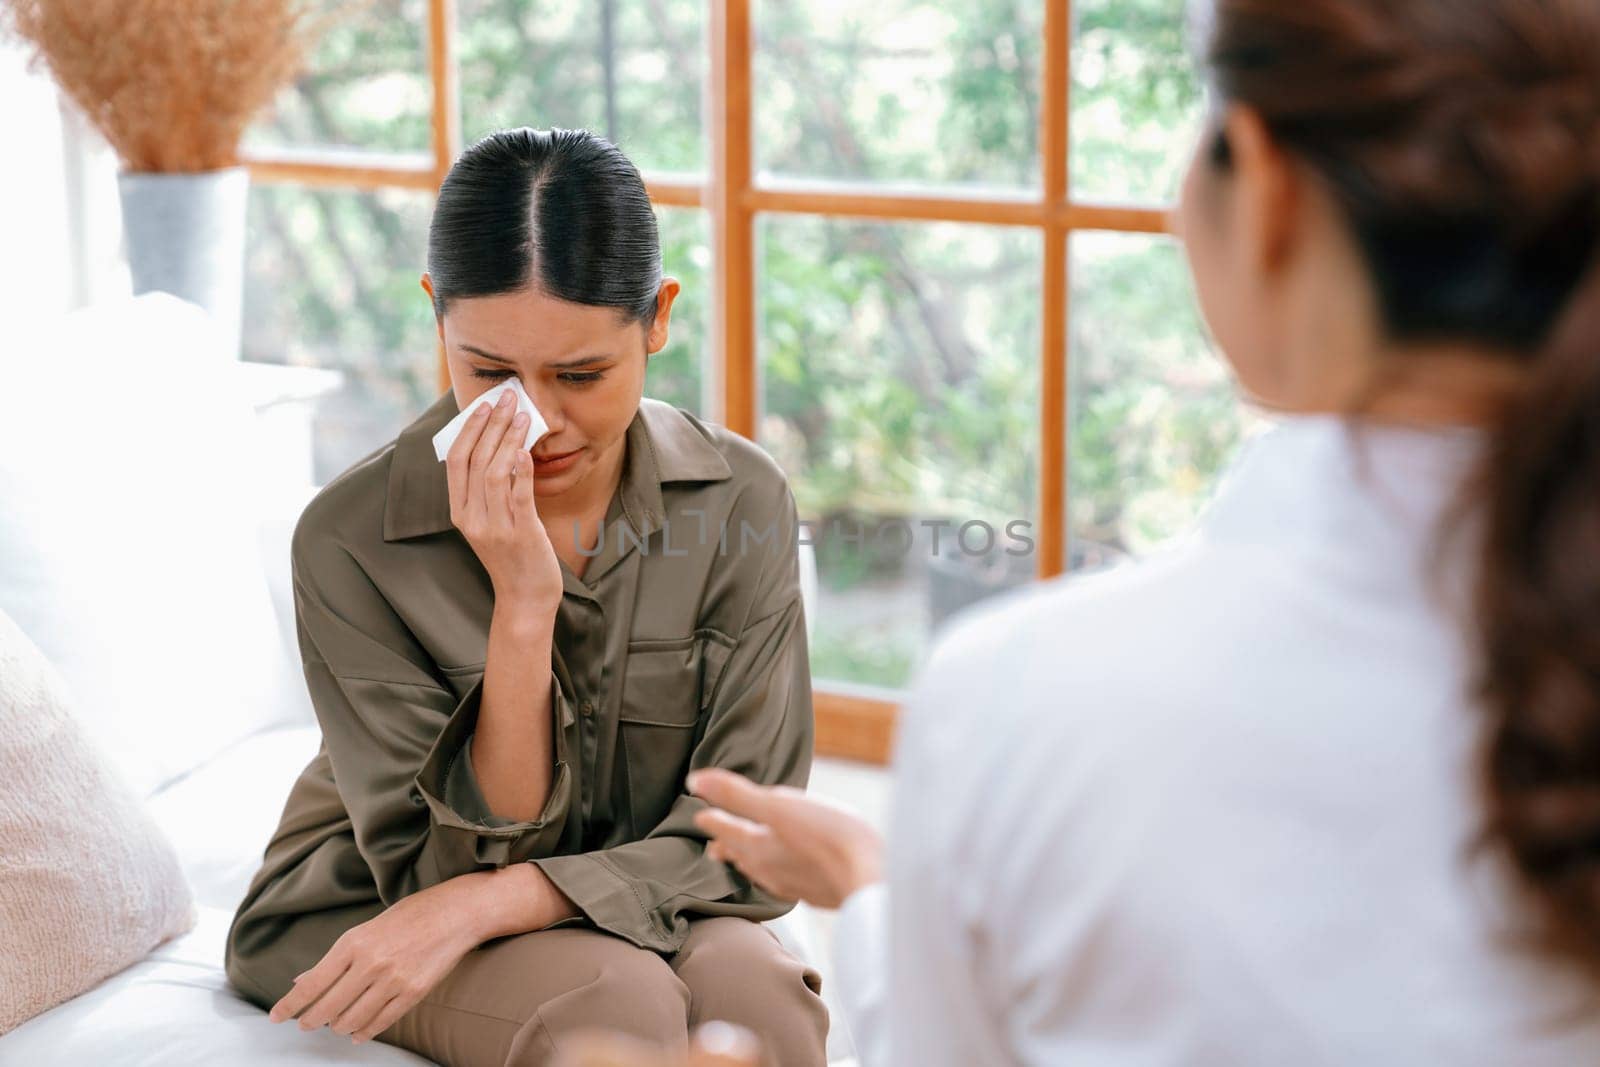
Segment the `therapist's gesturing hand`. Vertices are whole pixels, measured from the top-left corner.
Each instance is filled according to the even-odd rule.
[[[378,1035],[425,996],[479,943],[469,924],[462,923],[459,905],[451,907],[452,883],[446,882],[403,898],[373,918],[346,931],[317,963],[297,977],[291,989],[271,1007],[268,1018],[275,1023],[298,1016],[301,1030],[313,1030],[325,1025],[359,1043]]]
[[[719,768],[705,768],[688,775],[688,789],[712,805],[696,814],[695,824],[712,837],[705,850],[711,858],[732,864],[768,893],[784,899],[801,900],[819,907],[837,908],[856,890],[882,879],[883,843],[876,830],[860,816],[837,804],[808,795],[792,786],[762,786],[739,774]]]
[[[490,415],[484,413],[489,404],[481,402],[447,453],[446,462],[452,523],[463,533],[489,575],[498,599],[508,599],[527,606],[554,611],[561,599],[563,583],[560,564],[535,504],[533,459],[521,445],[527,429],[527,415],[516,411],[515,395],[507,389]]]

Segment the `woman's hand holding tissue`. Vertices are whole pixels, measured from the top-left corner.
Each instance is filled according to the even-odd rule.
[[[528,425],[526,413],[518,412],[514,391],[504,389],[490,415],[487,404],[479,404],[445,456],[452,522],[465,536],[491,578],[497,601],[509,601],[533,611],[554,614],[561,601],[563,585],[561,566],[536,507],[532,457],[522,446]]]
[[[688,790],[712,805],[696,814],[695,824],[712,837],[705,850],[711,858],[732,864],[761,888],[777,897],[835,909],[857,890],[882,879],[883,843],[876,830],[858,815],[836,803],[813,797],[791,786],[762,786],[739,774],[720,768],[704,768],[688,775]]]

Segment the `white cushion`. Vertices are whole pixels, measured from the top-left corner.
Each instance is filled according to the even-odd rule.
[[[22,324],[0,367],[0,605],[41,648],[65,678],[75,713],[142,796],[186,772],[231,743],[272,723],[296,718],[304,707],[303,683],[277,626],[259,556],[254,492],[267,468],[255,431],[255,417],[232,361],[223,355],[212,321],[201,309],[162,292],[97,305],[51,321]]]
[[[190,929],[197,916],[176,852],[126,784],[70,715],[62,681],[40,651],[5,614],[0,612],[0,928],[5,944],[0,956],[0,1033],[89,989],[140,959],[157,945]]]
[[[0,1039],[0,1064],[35,1067],[193,1067],[216,1064],[231,1067],[308,1067],[312,1065],[356,1064],[422,1067],[433,1062],[383,1042],[371,1041],[358,1045],[326,1028],[306,1033],[291,1022],[273,1024],[262,1010],[237,995],[228,984],[222,965],[224,940],[232,915],[229,911],[204,906],[194,931],[165,945],[96,988],[31,1020]]]
[[[197,770],[158,792],[146,802],[146,807],[178,850],[190,887],[201,905],[234,910],[242,899],[279,821],[292,784],[319,749],[321,735],[317,725],[276,727],[240,741]]]
[[[295,609],[293,600],[290,545],[293,531],[307,504],[320,490],[321,486],[289,484],[263,493],[260,500],[257,534],[263,568],[282,641],[296,674],[297,721],[309,725],[317,723],[300,667],[301,660],[296,632]]]

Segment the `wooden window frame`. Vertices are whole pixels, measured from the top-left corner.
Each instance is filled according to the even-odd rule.
[[[1071,0],[1044,0],[1040,138],[1041,185],[1038,194],[989,191],[938,195],[897,190],[893,185],[755,179],[753,162],[752,65],[752,0],[708,0],[710,65],[706,115],[711,163],[703,181],[645,175],[650,196],[657,205],[707,210],[714,249],[712,337],[713,419],[750,438],[755,435],[759,404],[755,224],[759,213],[780,213],[886,221],[958,222],[1031,228],[1042,232],[1038,564],[1040,579],[1061,574],[1066,562],[1067,400],[1070,235],[1078,230],[1155,234],[1171,232],[1168,210],[1095,205],[1072,200],[1068,179]],[[431,158],[334,151],[259,150],[245,154],[252,181],[366,190],[396,188],[435,192],[462,149],[454,0],[429,0],[428,61],[433,92]],[[883,764],[889,761],[897,706],[892,691],[821,681],[815,691],[817,754]],[[437,366],[441,391],[450,387],[443,349]]]

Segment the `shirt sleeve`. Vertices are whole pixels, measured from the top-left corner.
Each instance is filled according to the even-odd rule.
[[[552,671],[551,684],[555,765],[550,796],[536,820],[514,821],[489,813],[465,747],[474,730],[481,704],[482,677],[459,699],[436,677],[426,653],[357,561],[342,545],[324,537],[312,538],[297,531],[291,557],[297,636],[311,701],[321,728],[338,792],[350,819],[357,849],[370,868],[380,898],[386,907],[413,893],[466,873],[502,867],[553,851],[567,818],[573,788],[563,734],[575,716]]]
[[[888,927],[889,903],[887,882],[879,881],[856,890],[841,904],[832,933],[834,975],[845,1023],[863,1067],[885,1067],[890,1061],[886,1015],[888,1003]]]
[[[688,771],[710,766],[730,769],[761,783],[805,787],[810,773],[814,729],[809,660],[795,536],[797,531],[795,504],[786,482],[780,481],[784,501],[774,509],[778,534],[760,560],[750,612],[713,693],[699,739],[691,753]],[[686,792],[680,792],[666,816],[643,839],[588,853],[538,858],[534,861],[594,924],[639,946],[667,953],[677,952],[688,935],[688,916],[733,915],[761,921],[781,916],[795,905],[763,892],[732,867],[705,856],[706,836],[692,821],[706,802]]]
[[[1007,1016],[1017,995],[1008,953],[997,948],[1037,934],[1063,904],[1014,875],[1016,854],[1036,855],[1037,842],[1044,838],[1047,859],[1058,845],[1039,829],[1039,795],[1017,786],[1014,753],[1038,741],[1016,725],[1020,718],[1004,712],[1022,699],[1013,683],[1026,675],[1027,660],[1019,651],[1026,630],[1002,612],[1009,598],[1001,596],[968,608],[937,635],[901,707],[894,744],[885,865],[888,886],[887,991],[877,1052],[893,1067],[961,1067],[976,1063],[1067,1063],[1061,1056],[1037,1057],[1014,1042],[1015,1021]]]

